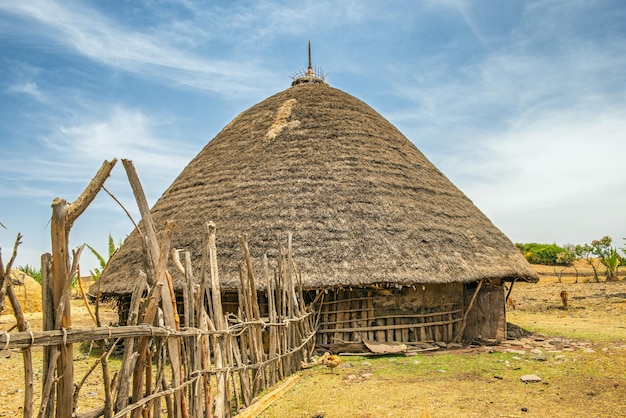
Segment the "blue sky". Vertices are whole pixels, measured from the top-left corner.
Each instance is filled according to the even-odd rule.
[[[290,75],[307,68],[307,40],[312,43],[314,65],[323,69],[329,84],[363,100],[392,122],[514,242],[585,243],[609,234],[620,247],[626,234],[626,5],[622,0],[471,1],[467,0],[395,1],[140,1],[0,1],[0,223],[0,246],[7,262],[17,233],[24,234],[16,264],[39,265],[39,254],[50,251],[49,224],[52,200],[58,196],[74,202],[105,159],[133,159],[149,200],[152,205],[199,150],[241,111],[290,86]],[[106,256],[109,232],[117,242],[131,232],[132,225],[118,205],[102,191],[71,231],[70,244],[73,248],[86,241]],[[120,162],[105,185],[132,213],[140,218]],[[97,265],[94,257],[84,251],[81,263],[84,271]]]

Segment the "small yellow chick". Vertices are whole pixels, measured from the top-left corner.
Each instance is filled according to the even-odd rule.
[[[330,353],[329,352],[325,352],[321,359],[319,361],[320,364],[324,365],[328,368],[331,369],[331,373],[335,371],[333,370],[341,364],[341,360],[338,356],[334,355],[330,355]]]

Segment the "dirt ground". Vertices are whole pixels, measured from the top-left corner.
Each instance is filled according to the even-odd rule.
[[[23,413],[23,396],[24,390],[23,361],[20,349],[0,351],[0,417],[21,417]],[[99,371],[97,368],[90,376],[83,387],[79,403],[79,408],[84,411],[102,405],[103,393]],[[90,348],[88,344],[83,346],[74,345],[74,363],[76,380],[82,378],[95,362],[97,357],[88,355]],[[43,352],[42,347],[36,347],[32,349],[33,355],[35,407],[35,416],[40,403],[40,398],[42,382]],[[72,326],[76,328],[87,328],[95,326],[84,303],[81,299],[72,299]],[[105,304],[100,307],[100,317],[102,324],[107,325],[117,323],[117,314],[113,304]],[[27,312],[25,316],[33,330],[41,330],[43,324],[41,312]],[[0,331],[9,331],[15,324],[15,318],[11,315],[0,315]]]

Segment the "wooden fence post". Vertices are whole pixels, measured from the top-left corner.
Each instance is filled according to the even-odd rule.
[[[55,329],[68,329],[71,325],[71,308],[69,302],[69,271],[68,236],[69,229],[66,224],[66,220],[69,204],[65,199],[56,198],[52,203],[53,213],[51,224],[52,228],[52,252],[53,256],[52,269],[52,290],[55,324]],[[57,363],[57,371],[58,381],[57,386],[56,417],[68,417],[72,416],[73,374],[73,344],[64,344],[59,347],[60,353]]]
[[[15,242],[12,255],[8,264],[5,267],[0,254],[0,280],[2,280],[2,291],[0,291],[0,297],[2,298],[0,312],[4,306],[5,290],[10,302],[17,324],[19,332],[31,332],[30,323],[26,319],[23,312],[11,281],[11,272],[13,264],[17,255],[17,250],[21,242],[22,235],[18,232]],[[24,418],[31,418],[33,407],[33,371],[32,352],[31,347],[22,349],[24,369],[24,399],[23,414]]]
[[[53,392],[54,372],[58,356],[58,347],[52,347],[44,346],[43,360],[42,401],[38,417],[45,418],[52,416],[52,412],[54,408],[55,396]],[[42,292],[42,305],[43,327],[43,331],[50,331],[54,329],[54,308],[52,300],[52,282],[51,278],[52,274],[52,254],[46,253],[41,256]]]
[[[55,198],[52,203],[53,212],[51,221],[52,259],[52,299],[55,318],[55,328],[63,330],[71,327],[71,311],[69,294],[70,272],[69,249],[69,233],[73,224],[93,200],[109,175],[117,160],[113,159],[112,161],[105,161],[87,187],[74,203],[69,204],[65,199]],[[56,416],[61,417],[71,417],[73,412],[73,344],[61,344],[60,353],[57,363],[57,374],[58,378],[57,389]]]
[[[221,294],[218,271],[216,240],[216,225],[212,222],[208,222],[205,226],[205,237],[207,244],[211,285],[211,291],[215,328],[220,331],[227,330],[227,324],[223,313],[221,301]],[[220,334],[215,337],[217,342],[214,346],[214,351],[216,368],[220,370],[217,374],[217,389],[214,406],[215,407],[214,414],[218,417],[226,417],[230,416],[228,408],[227,377],[227,373],[223,370],[226,357],[226,338],[228,338],[228,334]]]

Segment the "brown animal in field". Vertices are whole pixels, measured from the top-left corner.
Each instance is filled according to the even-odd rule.
[[[564,308],[567,308],[568,304],[568,293],[566,290],[562,290],[560,293],[560,295],[562,302]]]
[[[329,352],[325,352],[321,359],[319,361],[320,364],[324,365],[328,368],[330,368],[332,373],[336,367],[337,367],[341,364],[341,360],[338,356],[334,355],[330,355],[330,353]]]
[[[514,300],[512,297],[508,297],[506,301],[507,309],[514,310],[516,309],[516,305]]]

